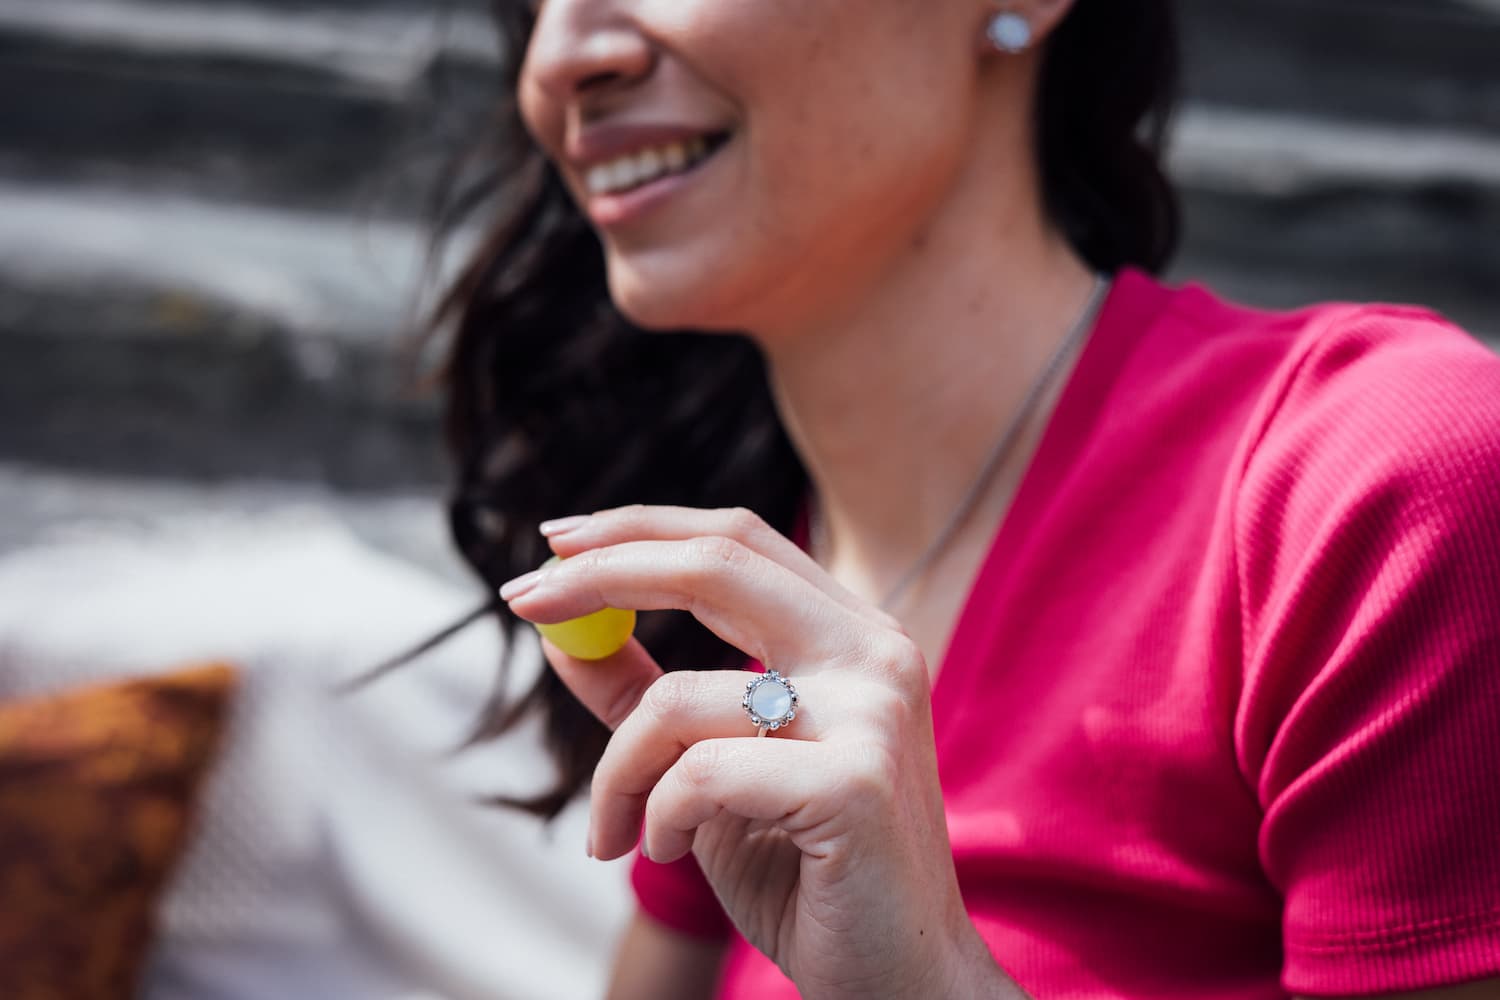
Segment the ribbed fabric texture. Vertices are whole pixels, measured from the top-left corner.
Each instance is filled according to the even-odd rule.
[[[1034,996],[1216,1000],[1392,992],[1500,976],[1500,358],[1430,312],[1396,307],[1329,305],[1284,314],[1241,309],[1196,288],[1174,290],[1129,271],[1117,283],[971,592],[933,689],[934,722],[954,856],[968,911],[1002,966]],[[670,866],[638,860],[632,878],[644,912],[688,934],[733,936],[721,997],[796,997],[794,985],[732,930],[691,858]]]

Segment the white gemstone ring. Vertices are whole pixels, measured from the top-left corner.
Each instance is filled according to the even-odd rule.
[[[773,669],[747,682],[742,704],[753,723],[757,728],[757,736],[761,737],[790,723],[795,718],[798,695],[793,685]]]

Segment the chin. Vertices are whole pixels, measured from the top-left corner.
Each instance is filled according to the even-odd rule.
[[[617,309],[636,326],[650,331],[739,331],[744,329],[739,310],[732,305],[736,298],[731,283],[724,280],[724,272],[716,269],[693,268],[641,268],[610,257],[608,271],[610,295]]]

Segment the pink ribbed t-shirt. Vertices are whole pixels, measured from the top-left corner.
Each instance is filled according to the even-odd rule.
[[[953,851],[967,910],[1001,966],[1033,996],[1221,1000],[1408,990],[1500,975],[1500,358],[1429,311],[1337,304],[1281,314],[1235,307],[1198,288],[1170,289],[1135,271],[1120,275],[966,602],[932,693],[935,733]],[[637,858],[632,877],[643,911],[683,933],[731,938],[721,997],[795,998],[795,987],[732,929],[691,857],[667,866]]]

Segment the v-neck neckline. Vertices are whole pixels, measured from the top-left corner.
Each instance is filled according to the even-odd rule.
[[[1166,303],[1165,290],[1148,275],[1132,268],[1118,271],[1090,332],[1086,338],[1005,513],[991,536],[989,547],[972,582],[947,643],[932,690],[932,709],[939,747],[943,741],[943,720],[949,715],[987,656],[994,616],[988,599],[1000,594],[1008,581],[1013,555],[1023,543],[1029,525],[1039,517],[1100,415],[1111,387],[1141,330],[1149,326]],[[802,503],[794,525],[793,541],[806,552],[809,542],[808,503]]]
[[[1161,288],[1150,276],[1129,268],[1118,273],[1063,388],[1009,504],[991,537],[991,542],[970,587],[949,638],[932,691],[932,710],[939,747],[943,743],[944,720],[951,715],[987,659],[996,617],[990,600],[1001,594],[1010,580],[1013,558],[1075,460],[1105,406],[1111,387],[1138,339],[1138,333],[1151,323],[1166,302]]]

